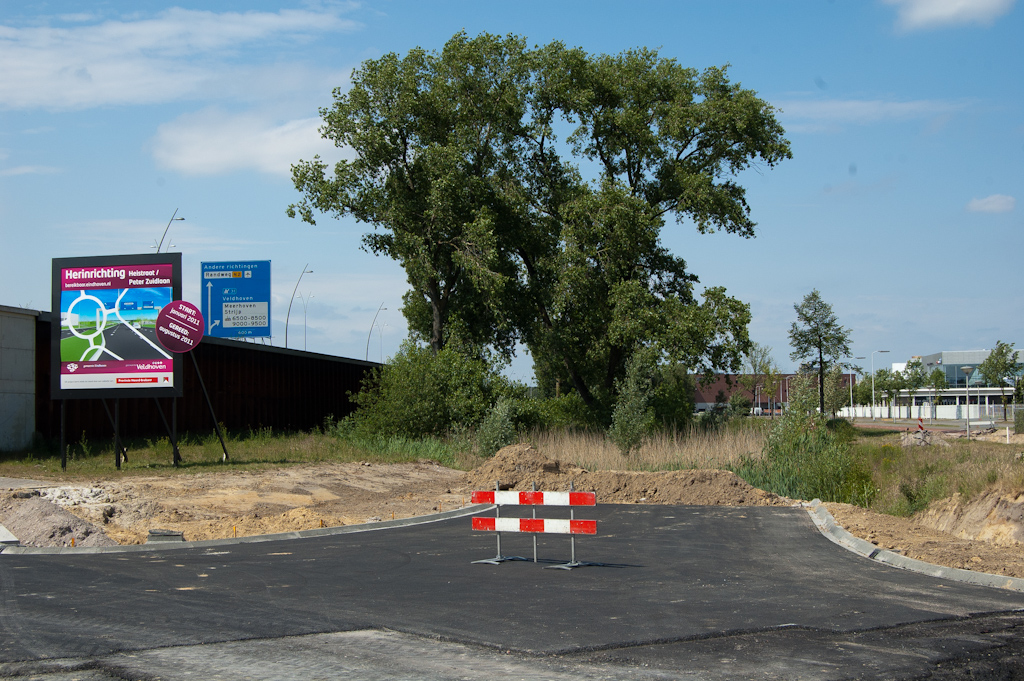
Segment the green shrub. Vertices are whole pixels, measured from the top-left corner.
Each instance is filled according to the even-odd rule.
[[[730,396],[728,408],[731,418],[741,417],[745,417],[750,415],[753,404],[752,399],[740,393],[735,393]]]
[[[1014,430],[1016,434],[1024,434],[1024,409],[1017,409],[1014,413]]]
[[[499,396],[515,392],[513,385],[496,371],[484,358],[466,355],[450,345],[435,355],[429,347],[421,347],[407,341],[389,363],[375,371],[367,380],[360,391],[351,398],[359,406],[353,417],[355,430],[364,435],[399,435],[412,438],[427,436],[439,437],[475,428],[488,413]]]
[[[792,498],[809,500],[815,498],[827,501],[851,503],[863,506],[869,505],[877,490],[868,469],[854,458],[850,451],[849,440],[837,429],[830,429],[822,416],[809,409],[793,408],[775,423],[770,430],[760,459],[746,458],[734,470],[739,476],[756,487]],[[811,403],[815,386],[812,381],[800,378],[791,381],[792,402],[796,404]]]
[[[584,402],[577,392],[571,392],[564,395],[542,399],[533,399],[525,401],[523,410],[531,414],[536,420],[535,427],[551,430],[585,430],[591,428],[600,427],[600,422],[593,411]]]
[[[612,422],[607,434],[623,455],[627,455],[637,448],[653,431],[655,423],[655,412],[648,402],[655,368],[652,354],[644,351],[636,351],[627,362],[625,378],[618,384],[618,397],[612,415]]]
[[[836,436],[839,440],[845,443],[852,443],[858,438],[859,434],[855,427],[848,421],[844,418],[836,418],[828,421],[827,426]]]
[[[501,448],[515,443],[517,439],[517,433],[514,421],[516,402],[509,397],[500,396],[491,411],[482,421],[477,432],[477,440],[479,455],[487,457],[492,456]]]

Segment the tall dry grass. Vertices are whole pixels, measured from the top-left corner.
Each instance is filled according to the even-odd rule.
[[[949,446],[901,447],[898,434],[862,437],[854,446],[854,452],[869,468],[879,491],[870,508],[884,513],[907,516],[927,508],[931,502],[958,494],[966,501],[989,492],[1016,495],[1024,491],[1024,465],[1019,446],[985,441],[952,441]]]
[[[532,432],[526,440],[542,453],[560,462],[577,466],[589,470],[618,470],[647,471],[693,469],[721,469],[739,464],[742,457],[759,457],[763,446],[765,429],[762,423],[751,421],[740,426],[711,431],[691,430],[685,433],[673,432],[656,434],[628,456],[624,456],[602,431],[590,432],[547,430]]]

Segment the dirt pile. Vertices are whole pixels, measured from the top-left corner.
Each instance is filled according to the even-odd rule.
[[[538,491],[567,491],[571,487],[577,491],[592,491],[596,493],[598,503],[629,503],[742,506],[747,505],[792,505],[792,500],[752,487],[733,473],[719,470],[694,470],[647,472],[613,471],[589,471],[551,459],[524,443],[504,448],[484,464],[463,476],[466,485],[476,490],[494,489],[496,483],[503,489],[527,491],[536,483]]]
[[[938,565],[995,574],[1024,578],[1024,555],[1019,546],[1000,546],[983,540],[960,538],[946,532],[935,529],[918,517],[907,518],[878,514],[862,508],[845,504],[829,503],[825,505],[838,524],[854,535],[885,549],[919,560]]]
[[[993,492],[984,494],[966,504],[959,492],[950,498],[933,502],[925,512],[919,516],[920,523],[928,527],[964,539],[985,541],[998,546],[1018,546],[1024,542],[1024,494],[1005,495]]]
[[[902,447],[919,446],[936,446],[949,447],[949,444],[938,432],[926,430],[912,430],[904,431],[900,436],[900,443]]]
[[[117,545],[117,542],[107,536],[102,529],[94,524],[84,520],[37,494],[25,494],[26,498],[13,505],[9,513],[4,514],[2,524],[26,546],[63,546],[88,547]]]

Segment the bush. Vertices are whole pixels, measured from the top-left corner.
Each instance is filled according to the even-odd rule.
[[[655,367],[652,355],[642,350],[634,353],[627,362],[625,378],[618,384],[618,398],[612,414],[612,423],[607,433],[623,455],[627,455],[639,446],[653,430],[655,423],[654,409],[649,405],[649,396]]]
[[[877,491],[869,471],[854,458],[850,451],[849,434],[841,426],[830,429],[822,415],[802,409],[791,409],[774,424],[766,440],[760,459],[747,458],[733,471],[752,485],[787,497],[807,500],[818,498],[824,501],[842,502],[868,506]],[[815,386],[811,380],[795,379],[791,385],[793,403],[810,402]]]
[[[507,396],[500,396],[490,413],[483,419],[477,433],[478,452],[481,456],[490,457],[503,447],[513,444],[517,441],[517,432],[514,420],[516,409],[516,402]]]
[[[1017,409],[1014,413],[1014,429],[1016,434],[1024,434],[1024,409]]]
[[[435,354],[427,347],[421,347],[407,341],[390,362],[377,370],[367,380],[360,391],[351,398],[359,406],[352,418],[355,430],[362,435],[398,435],[412,438],[428,436],[442,437],[455,432],[463,432],[475,428],[489,412],[499,396],[513,394],[516,390],[512,383],[495,371],[485,359],[467,355],[450,346]]]
[[[752,408],[753,402],[751,399],[740,393],[735,393],[729,397],[728,410],[730,418],[749,416]]]
[[[528,420],[525,415],[531,415],[535,421],[535,427],[550,430],[583,430],[600,426],[600,422],[593,411],[584,402],[578,393],[573,392],[557,397],[527,400],[523,403],[524,421]]]

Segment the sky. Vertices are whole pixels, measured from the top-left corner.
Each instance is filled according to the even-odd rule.
[[[316,155],[333,162],[345,153],[319,137],[319,113],[362,61],[419,47],[438,51],[455,32],[516,34],[539,46],[555,39],[598,55],[647,46],[689,68],[729,65],[729,77],[776,107],[794,156],[774,168],[754,167],[741,174],[758,236],[701,235],[690,225],[666,224],[662,242],[698,275],[701,286],[721,286],[752,308],[751,339],[768,346],[782,370],[794,370],[788,336],[795,305],[816,288],[849,332],[856,363],[869,369],[940,351],[992,348],[998,339],[1024,348],[1024,300],[1020,270],[1024,246],[1024,115],[1024,9],[1016,0],[536,1],[500,2],[377,0],[363,2],[153,1],[0,2],[0,305],[49,311],[51,258],[153,253],[167,228],[164,248],[183,253],[183,298],[200,304],[200,262],[271,260],[273,346],[292,348],[377,362],[394,354],[408,333],[399,307],[408,285],[398,264],[361,250],[361,236],[373,226],[321,215],[315,227],[286,216],[286,207],[300,199],[290,177],[290,164]],[[522,352],[506,373],[529,384],[533,379],[531,360]]]

